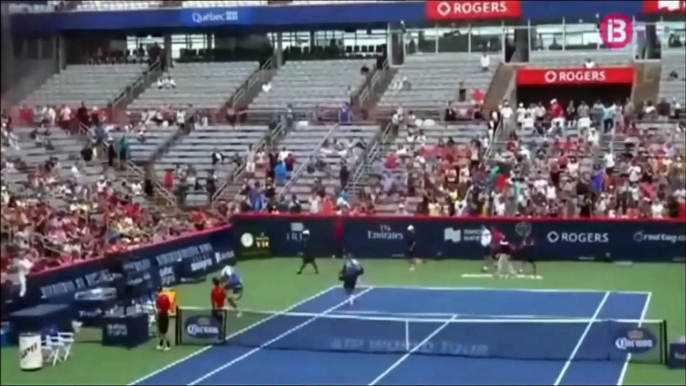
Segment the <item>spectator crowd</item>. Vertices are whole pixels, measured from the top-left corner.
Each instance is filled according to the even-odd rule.
[[[231,163],[245,174],[239,189],[234,200],[220,201],[210,210],[183,213],[176,209],[166,213],[140,199],[144,194],[152,195],[152,181],[126,181],[108,175],[88,182],[79,177],[102,149],[108,160],[104,167],[126,166],[129,145],[127,133],[135,133],[138,141],[144,142],[148,125],[208,124],[208,118],[198,114],[189,106],[150,110],[131,115],[122,126],[109,124],[108,110],[101,107],[77,106],[23,106],[15,117],[3,114],[2,129],[2,275],[19,270],[36,272],[89,259],[225,224],[232,214],[249,212],[371,215],[377,213],[405,215],[586,218],[595,217],[660,219],[686,217],[686,185],[684,167],[684,110],[679,100],[636,103],[629,101],[543,101],[539,103],[511,105],[506,99],[492,112],[483,111],[484,93],[477,89],[469,92],[461,82],[455,92],[458,103],[470,99],[469,108],[457,108],[449,101],[438,123],[399,107],[390,118],[385,138],[400,144],[389,150],[383,147],[367,165],[370,178],[365,182],[353,181],[353,172],[367,154],[367,144],[353,138],[322,142],[317,157],[300,161],[287,149],[268,144],[258,148],[249,147],[244,154],[223,155],[219,148],[212,152],[212,165]],[[90,138],[67,176],[61,173],[61,161],[51,158],[42,165],[27,165],[22,159],[6,155],[5,148],[20,149],[20,136],[14,132],[14,119],[22,126],[32,125],[31,139],[49,151],[51,131],[62,130],[73,135],[85,132]],[[200,179],[191,166],[167,171],[161,186],[182,196],[186,190],[199,189]],[[284,191],[301,165],[305,175],[324,175],[339,180],[333,191],[317,176],[306,199]],[[447,129],[464,121],[479,127],[468,140],[455,140]],[[28,181],[19,191],[6,182],[6,174],[25,173]],[[353,122],[350,100],[336,112],[341,126]],[[293,128],[295,116],[290,105],[279,119],[286,127]],[[210,174],[205,189],[212,198],[218,190],[220,182]],[[174,80],[168,75],[157,81],[157,88],[175,88]],[[337,176],[332,176],[328,156],[341,161]],[[413,88],[410,80],[402,79],[392,84],[392,88]],[[241,112],[230,109],[225,114],[238,124]],[[445,136],[427,136],[428,130],[445,130]],[[125,132],[116,142],[110,136],[112,130]],[[317,108],[312,118],[319,122],[324,114]],[[490,59],[484,54],[480,66],[488,68]],[[132,59],[144,57],[144,51],[130,55]],[[681,74],[669,74],[677,81]]]

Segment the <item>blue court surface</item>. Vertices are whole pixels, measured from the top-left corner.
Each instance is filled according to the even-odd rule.
[[[544,290],[505,290],[478,288],[372,287],[358,289],[358,300],[350,306],[341,288],[333,287],[287,309],[293,313],[306,313],[310,316],[276,315],[255,324],[223,345],[202,348],[196,353],[134,382],[143,385],[322,384],[388,385],[395,384],[426,385],[466,384],[474,385],[513,384],[542,385],[616,385],[622,383],[630,355],[609,343],[608,336],[616,337],[619,331],[637,327],[644,320],[651,293]]]

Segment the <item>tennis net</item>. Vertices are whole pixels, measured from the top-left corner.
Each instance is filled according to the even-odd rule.
[[[421,318],[358,316],[352,315],[244,311],[240,318],[234,311],[221,310],[219,314],[210,310],[181,308],[177,325],[177,335],[181,344],[205,344],[219,342],[234,346],[265,349],[382,354],[401,354],[495,358],[523,360],[631,361],[649,363],[664,363],[666,356],[666,320],[541,319],[451,318]]]

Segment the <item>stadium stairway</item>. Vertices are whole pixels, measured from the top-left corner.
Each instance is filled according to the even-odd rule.
[[[127,86],[125,92],[113,101],[111,108],[111,115],[114,121],[119,122],[126,120],[126,112],[127,106],[133,102],[137,98],[148,88],[160,78],[164,72],[159,60],[154,63],[141,75]]]
[[[381,70],[374,65],[373,69],[369,74],[364,84],[360,88],[356,94],[355,99],[357,100],[359,108],[360,109],[369,113],[370,111],[376,104],[390,84],[397,70],[391,69],[387,58],[383,63]]]
[[[218,190],[212,198],[212,204],[222,201],[231,202],[237,197],[246,181],[245,164],[242,164],[231,172],[224,182],[218,186]],[[269,147],[273,147],[278,148],[279,143],[289,132],[284,125],[279,124],[271,131],[271,135],[267,134],[257,143],[253,147],[254,151],[257,151],[261,149],[268,150]]]
[[[104,170],[111,170],[118,181],[138,182],[143,184],[148,174],[152,175],[153,187],[153,196],[145,200],[148,207],[160,213],[175,214],[179,213],[174,195],[163,186],[156,177],[153,172],[149,173],[146,172],[148,166],[142,161],[148,159],[150,155],[144,154],[142,158],[140,156],[139,143],[131,138],[131,153],[124,169],[116,168],[106,169],[107,159],[107,147],[104,143],[99,150],[103,155],[101,158]],[[168,137],[167,130],[157,130],[153,129],[148,131],[147,137],[149,142],[154,142],[155,138]],[[122,133],[113,133],[113,139],[117,142]]]
[[[236,110],[247,109],[248,107],[262,90],[262,86],[272,80],[277,71],[275,66],[274,57],[272,57],[259,67],[233,95],[222,108],[218,118],[220,122],[224,122],[228,108],[232,107]],[[254,117],[249,114],[248,117],[251,123],[268,123],[268,120],[261,120],[259,115]]]
[[[368,143],[365,158],[361,160],[361,164],[352,171],[352,177],[349,191],[352,197],[356,197],[359,192],[363,191],[365,187],[369,185],[371,181],[371,173],[376,162],[385,158],[391,150],[397,136],[391,129],[390,120],[386,119],[380,122],[380,128],[378,134]]]
[[[385,60],[383,70],[377,70],[375,74],[370,83],[367,94],[368,96],[366,100],[363,104],[363,108],[367,110],[370,116],[377,115],[372,113],[383,95],[387,91],[399,69],[390,67],[387,60]]]
[[[643,102],[650,101],[657,102],[660,89],[660,82],[662,70],[662,65],[660,61],[643,61],[639,62],[635,62],[636,74],[636,78],[633,90],[632,97],[634,104],[638,104]]]
[[[484,107],[486,111],[489,111],[497,108],[502,100],[506,97],[507,92],[512,81],[516,74],[516,68],[510,65],[504,63],[500,63],[494,75],[484,98]]]

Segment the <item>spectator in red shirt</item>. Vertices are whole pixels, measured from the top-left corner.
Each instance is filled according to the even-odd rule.
[[[169,351],[171,348],[171,344],[167,335],[169,326],[169,312],[171,308],[171,301],[161,286],[158,290],[158,294],[156,299],[157,317],[157,322],[159,337],[159,344],[156,349],[160,350]]]
[[[483,105],[484,98],[484,94],[480,89],[476,88],[473,92],[472,97],[472,104],[475,106],[479,107]]]
[[[172,169],[168,169],[165,174],[164,179],[164,186],[167,190],[171,190],[173,186],[175,176],[174,175],[174,170]]]
[[[212,279],[213,287],[210,295],[212,307],[213,310],[218,310],[224,308],[225,304],[226,295],[224,290],[222,287],[219,279],[215,277]]]
[[[225,308],[226,293],[224,289],[221,284],[220,279],[216,277],[212,279],[213,286],[210,295],[212,306],[212,315],[219,323],[219,325],[222,325],[223,314],[224,306]],[[222,337],[223,340],[223,334]]]
[[[34,123],[34,110],[26,105],[27,104],[24,104],[20,111],[20,119],[23,125],[33,125]]]

